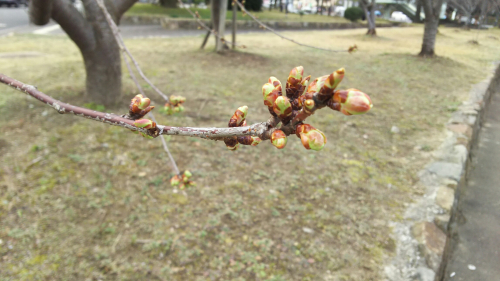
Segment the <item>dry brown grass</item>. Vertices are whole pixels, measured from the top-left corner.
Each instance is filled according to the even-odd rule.
[[[261,100],[260,87],[272,74],[284,81],[291,67],[302,65],[314,78],[344,66],[348,72],[340,87],[356,87],[370,94],[375,106],[368,115],[349,117],[324,109],[310,118],[309,123],[324,131],[329,141],[322,152],[305,151],[297,138],[291,137],[285,150],[277,150],[268,142],[231,152],[221,143],[181,137],[170,138],[169,145],[180,167],[193,171],[197,186],[184,191],[173,190],[167,182],[172,174],[158,140],[148,141],[128,131],[71,116],[63,116],[14,90],[0,85],[0,177],[0,240],[1,280],[381,280],[381,264],[394,250],[389,221],[400,220],[403,207],[423,191],[415,185],[417,172],[430,158],[428,151],[436,147],[443,134],[443,125],[451,113],[466,96],[470,85],[485,77],[493,60],[498,59],[500,46],[487,36],[499,36],[498,31],[480,31],[479,46],[470,46],[471,33],[441,28],[436,53],[442,56],[433,60],[416,58],[421,43],[422,28],[379,29],[377,38],[362,36],[365,30],[321,31],[286,33],[290,37],[323,47],[343,48],[356,43],[360,50],[354,54],[334,54],[295,46],[270,34],[247,34],[238,38],[248,49],[223,56],[199,50],[200,38],[126,40],[128,45],[148,74],[165,92],[187,96],[186,111],[182,116],[160,117],[162,124],[194,126],[225,126],[238,105],[249,105],[249,123],[266,120],[267,114]],[[43,53],[38,57],[0,56],[1,72],[37,86],[47,93],[75,104],[84,104],[83,89],[84,73],[80,55],[71,41],[61,37],[16,36],[0,39],[0,53],[33,51]],[[109,111],[125,113],[127,101],[136,93],[131,82],[125,78],[123,106]],[[401,128],[401,134],[390,134],[392,125]],[[305,227],[315,231],[307,234]]]

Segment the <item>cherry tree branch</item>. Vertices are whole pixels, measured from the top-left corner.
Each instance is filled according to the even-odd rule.
[[[314,46],[301,43],[294,40],[285,36],[278,32],[274,29],[266,25],[256,17],[247,10],[245,8],[243,4],[236,0],[233,0],[233,3],[235,3],[240,7],[242,11],[250,16],[254,21],[258,23],[261,27],[270,31],[276,35],[284,39],[301,46],[312,48],[325,51],[332,52],[348,52],[348,50],[337,50],[322,48]]]
[[[271,126],[271,121],[257,123],[250,126],[221,128],[215,127],[177,127],[160,125],[156,125],[156,129],[153,132],[147,129],[136,127],[133,120],[115,114],[102,112],[76,106],[65,103],[58,100],[37,90],[35,86],[29,85],[11,78],[4,74],[0,73],[0,82],[35,98],[53,108],[61,114],[71,114],[91,120],[125,128],[133,131],[137,131],[156,138],[160,135],[172,135],[194,137],[215,140],[221,140],[228,137],[247,136],[264,136],[268,134]]]

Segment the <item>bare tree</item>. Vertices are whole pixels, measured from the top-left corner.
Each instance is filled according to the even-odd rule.
[[[473,13],[478,7],[478,6],[482,0],[451,0],[449,3],[454,7],[463,15],[467,17],[467,20],[464,27],[468,28],[471,22]]]
[[[100,104],[109,105],[113,104],[121,94],[121,70],[120,51],[118,45],[115,41],[111,29],[107,23],[103,12],[99,8],[94,0],[83,0],[85,15],[82,15],[72,4],[70,0],[32,0],[30,6],[30,20],[37,25],[44,25],[48,23],[51,18],[56,21],[74,42],[81,51],[84,62],[87,75],[86,78],[86,93],[92,101]],[[105,4],[112,17],[114,22],[118,24],[121,17],[137,0],[106,0]]]
[[[375,4],[376,4],[375,0],[364,0],[360,0],[359,2],[361,6],[364,11],[367,21],[368,25],[368,30],[366,34],[367,35],[376,36],[375,14]]]
[[[436,36],[438,30],[439,20],[443,0],[421,0],[425,15],[425,23],[423,41],[421,51],[418,56],[425,57],[432,57],[435,55],[434,48],[435,48]]]

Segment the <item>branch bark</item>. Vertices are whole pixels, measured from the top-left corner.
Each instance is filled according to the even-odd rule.
[[[201,128],[191,127],[177,127],[157,125],[157,131],[152,134],[150,130],[136,127],[133,120],[113,114],[96,111],[72,105],[62,102],[51,97],[38,90],[34,86],[23,83],[0,73],[0,82],[35,98],[51,107],[61,114],[71,114],[88,119],[105,123],[111,125],[122,127],[133,131],[137,131],[155,137],[162,135],[172,135],[196,137],[214,140],[222,140],[229,137],[245,136],[249,135],[254,136],[259,136],[263,140],[269,139],[269,131],[276,129],[271,127],[271,120],[243,127],[224,127],[220,128],[216,127]]]

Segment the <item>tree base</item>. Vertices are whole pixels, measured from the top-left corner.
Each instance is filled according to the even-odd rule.
[[[422,50],[418,55],[419,57],[426,58],[435,58],[436,56],[433,50],[431,51],[426,51]]]
[[[366,34],[366,35],[373,36],[377,36],[376,31],[376,29],[369,29]]]

